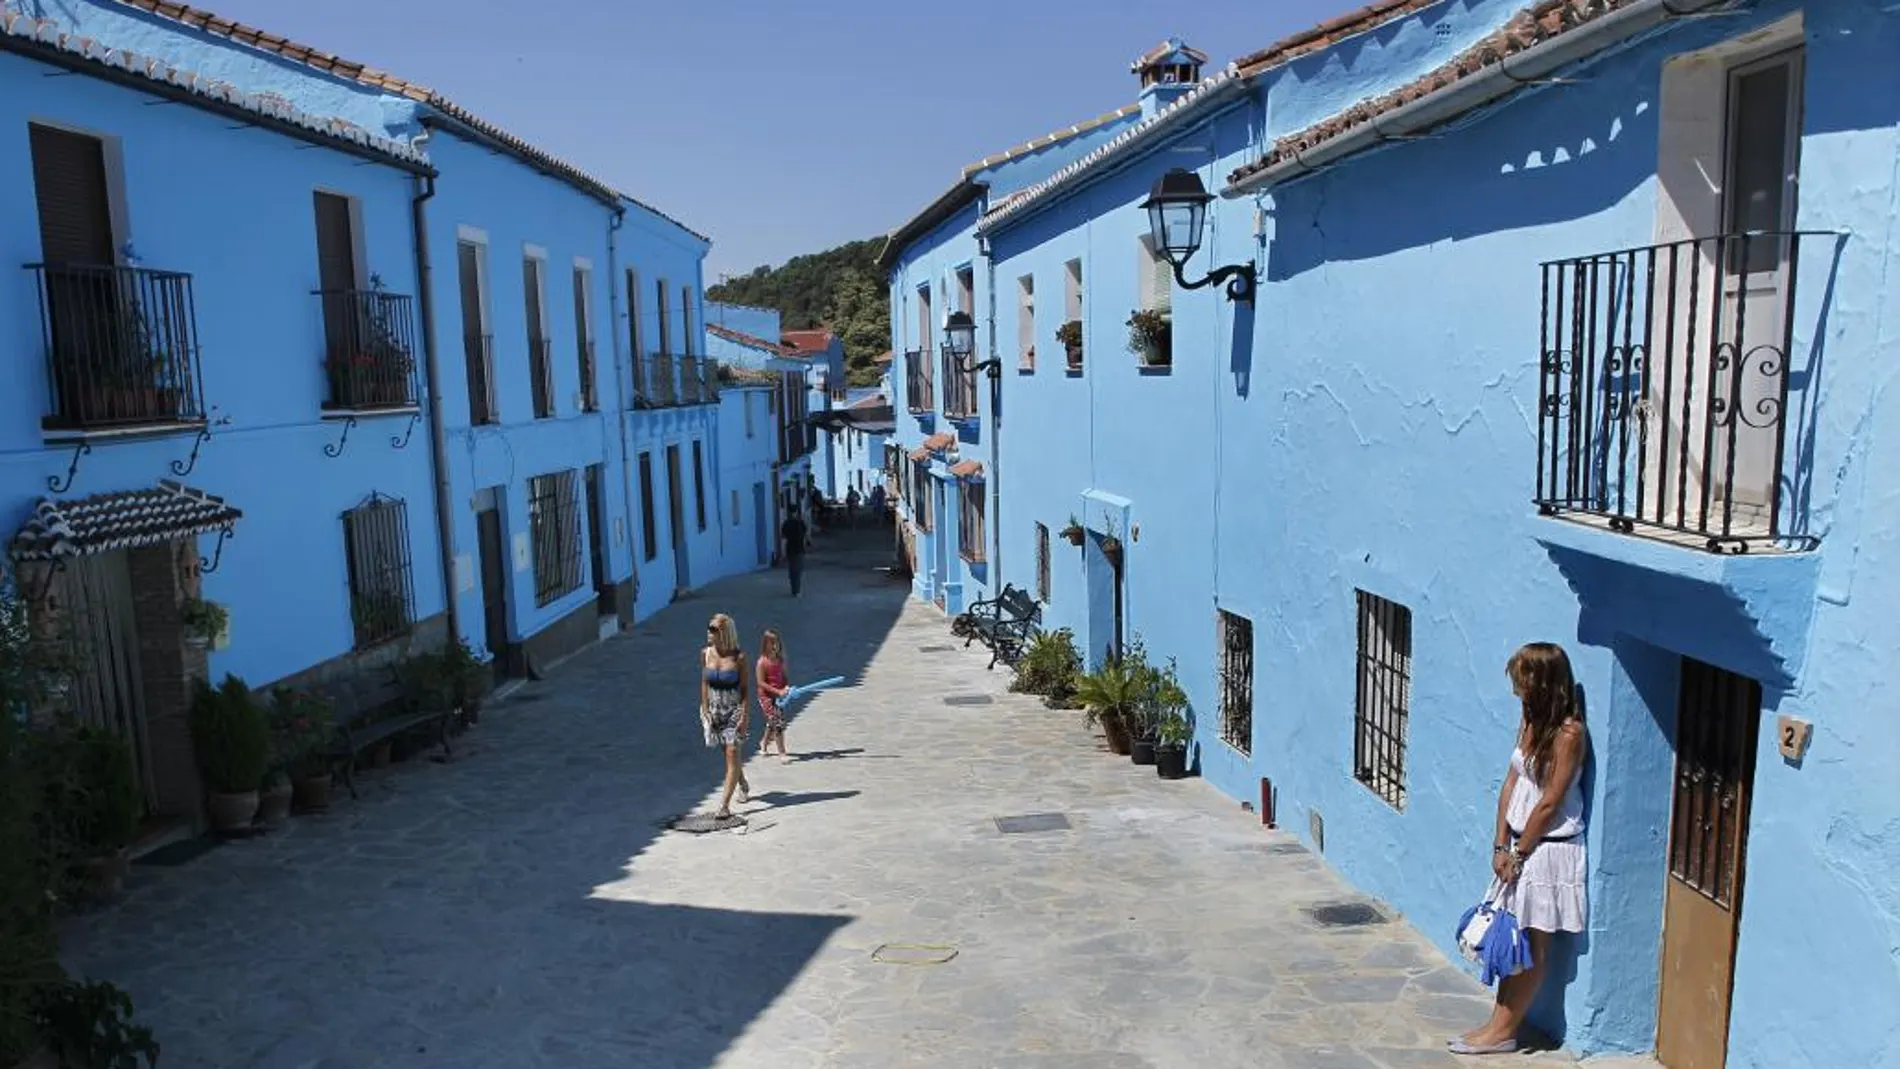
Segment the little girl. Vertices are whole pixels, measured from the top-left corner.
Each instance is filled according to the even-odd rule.
[[[776,629],[768,629],[763,633],[760,656],[757,661],[755,676],[759,703],[765,725],[760,744],[760,755],[767,754],[773,741],[777,740],[779,757],[789,757],[785,740],[786,721],[779,702],[789,689],[786,661],[782,639]]]

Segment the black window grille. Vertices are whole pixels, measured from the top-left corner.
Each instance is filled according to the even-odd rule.
[[[355,646],[361,650],[407,634],[414,623],[414,596],[406,502],[375,493],[342,516],[351,612]]]
[[[959,487],[959,547],[961,556],[967,561],[978,563],[984,562],[985,510],[982,482],[965,481]]]
[[[1049,530],[1046,525],[1037,522],[1035,526],[1036,548],[1036,586],[1038,599],[1046,604],[1050,601],[1051,580]]]
[[[1405,755],[1408,733],[1412,641],[1410,608],[1363,591],[1357,591],[1358,641],[1354,751],[1355,777],[1397,810],[1405,808]]]
[[[529,512],[537,606],[544,606],[581,586],[581,542],[576,477],[572,470],[533,477],[529,481]]]
[[[1250,754],[1252,737],[1253,673],[1253,628],[1251,619],[1221,610],[1218,615],[1221,647],[1220,666],[1220,727],[1222,740],[1243,754]]]
[[[1735,909],[1742,882],[1761,707],[1760,682],[1684,657],[1679,684],[1675,782],[1668,864],[1672,877],[1729,912]]]
[[[706,508],[706,497],[704,479],[702,442],[696,439],[692,444],[692,456],[697,530],[705,531],[707,527]]]
[[[657,533],[654,494],[654,479],[651,452],[642,452],[639,456],[639,475],[642,518],[643,556],[648,562],[657,558]]]

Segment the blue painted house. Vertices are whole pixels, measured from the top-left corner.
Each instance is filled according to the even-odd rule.
[[[84,0],[47,13],[0,6],[0,75],[13,87],[0,154],[22,196],[0,230],[20,269],[0,297],[13,344],[0,415],[0,517],[17,586],[87,653],[71,698],[81,715],[133,740],[151,810],[193,820],[200,800],[184,717],[191,679],[233,670],[252,683],[343,684],[460,635],[506,674],[530,673],[650,612],[726,568],[718,441],[719,377],[704,355],[700,290],[708,239],[428,89],[189,7],[150,0]],[[198,643],[186,623],[198,597],[229,609],[230,627]],[[201,164],[187,179],[172,163],[182,151]]]
[[[764,525],[771,550],[767,559],[775,563],[780,555],[777,532],[788,514],[795,510],[808,525],[812,522],[811,497],[817,477],[814,461],[818,437],[811,415],[815,397],[813,359],[781,331],[779,313],[775,310],[718,302],[708,303],[707,345],[721,367],[731,369],[731,377],[747,387],[750,399],[742,413],[748,438],[771,436],[765,448],[767,479],[754,479],[756,527]],[[757,508],[756,495],[760,489],[770,489],[766,509]],[[759,446],[747,446],[748,454]]]
[[[1900,14],[1878,3],[1445,2],[1380,4],[1201,76],[1110,145],[987,210],[979,226],[999,278],[1088,289],[1057,317],[999,300],[987,331],[1042,349],[1061,323],[1080,319],[1080,367],[1005,377],[1003,445],[1004,579],[1047,592],[1049,624],[1074,626],[1097,657],[1133,634],[1180,664],[1196,713],[1198,767],[1215,787],[1255,805],[1448,948],[1454,920],[1486,881],[1498,792],[1519,711],[1502,666],[1525,641],[1560,641],[1572,655],[1593,740],[1587,771],[1590,931],[1568,942],[1532,1020],[1580,1052],[1653,1051],[1665,1066],[1817,1067],[1900,1063],[1900,807],[1877,651],[1888,634],[1880,533],[1900,520],[1867,475],[1883,469],[1880,428],[1897,413],[1877,386],[1897,329],[1891,308],[1900,130]],[[1216,199],[1182,269],[1155,263],[1143,202],[1173,168],[1188,169]],[[1185,286],[1218,267],[1253,265],[1252,300]],[[1165,337],[1129,337],[1136,311],[1164,311]],[[1079,548],[1057,539],[1073,515]]]
[[[896,410],[891,442],[901,451],[899,537],[917,596],[955,614],[991,592],[991,567],[1000,567],[1001,544],[992,536],[999,519],[994,403],[1000,374],[1015,372],[1024,356],[992,333],[978,332],[970,356],[952,360],[942,347],[948,316],[957,312],[989,322],[996,303],[1037,299],[1004,287],[985,262],[975,228],[979,217],[1028,185],[1045,178],[1113,138],[1139,119],[1140,107],[1130,105],[1014,147],[964,167],[955,184],[889,235],[877,261],[889,278],[893,357],[886,387]]]

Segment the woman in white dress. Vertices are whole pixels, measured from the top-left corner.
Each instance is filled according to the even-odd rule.
[[[1517,1034],[1546,974],[1555,932],[1584,932],[1587,910],[1584,806],[1580,782],[1589,743],[1568,657],[1560,645],[1534,642],[1519,649],[1506,668],[1522,707],[1522,719],[1499,800],[1492,863],[1497,878],[1505,885],[1499,905],[1513,914],[1530,939],[1532,967],[1499,983],[1495,1005],[1488,1022],[1450,1042],[1452,1052],[1462,1054],[1510,1053],[1517,1049]]]

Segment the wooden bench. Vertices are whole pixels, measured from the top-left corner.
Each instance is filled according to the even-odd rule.
[[[981,638],[993,652],[989,666],[992,670],[999,660],[1013,666],[1036,631],[1041,609],[1035,599],[1025,590],[1007,584],[996,598],[975,602],[961,617],[962,628],[969,633],[964,647]]]
[[[339,770],[353,800],[358,797],[354,782],[354,770],[357,758],[378,744],[420,727],[431,727],[446,759],[453,756],[448,737],[453,709],[420,710],[392,669],[386,669],[317,689],[335,708],[336,737],[325,756],[331,761],[333,779]]]

